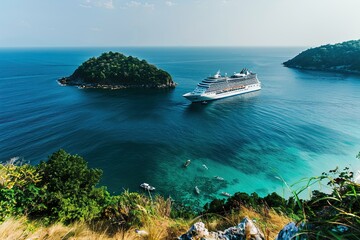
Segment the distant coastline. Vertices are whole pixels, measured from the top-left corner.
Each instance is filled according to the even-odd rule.
[[[329,44],[314,48],[311,48],[307,50],[302,52],[295,57],[283,63],[285,67],[307,70],[325,71],[332,72],[345,73],[360,74],[360,40],[352,40],[354,41],[349,41],[332,45]]]
[[[135,88],[156,88],[160,89],[167,88],[173,88],[177,85],[172,79],[169,73],[154,66],[148,63],[144,60],[140,60],[131,56],[127,57],[121,53],[107,52],[96,58],[94,57],[87,60],[78,67],[71,76],[58,79],[59,83],[64,86],[77,86],[80,88],[93,88],[110,89],[114,90],[118,89]]]

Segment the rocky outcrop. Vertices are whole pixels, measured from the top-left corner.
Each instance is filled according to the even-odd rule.
[[[156,89],[160,89],[175,88],[177,84],[174,82],[169,82],[165,84],[130,84],[126,85],[116,84],[107,84],[91,83],[87,83],[82,80],[73,80],[68,77],[63,77],[58,80],[58,83],[63,86],[76,86],[81,89],[92,89],[90,88],[96,89],[94,88],[101,89],[109,89],[114,90],[123,89],[136,88],[140,88],[151,89],[149,88]]]
[[[200,222],[195,223],[189,230],[188,232],[182,235],[177,239],[182,240],[265,240],[264,234],[260,230],[253,221],[246,217],[236,226],[229,228],[223,231],[209,232],[204,223]],[[294,222],[290,222],[279,232],[275,240],[290,240],[294,239],[301,240],[313,239],[302,230],[307,229],[309,230],[309,225],[302,224],[298,227]],[[337,236],[342,236],[341,234],[347,233],[349,230],[349,228],[343,225],[337,225],[329,229],[335,234],[340,234]]]
[[[251,219],[245,217],[237,226],[229,228],[223,231],[210,232],[205,227],[204,223],[200,222],[195,223],[189,230],[188,232],[179,237],[179,240],[196,240],[194,239],[212,240],[263,240],[265,239],[264,235]]]
[[[296,226],[294,222],[290,222],[280,231],[276,239],[277,240],[288,240],[293,239],[298,232],[299,230],[297,226]],[[300,239],[302,238],[298,238],[296,239]]]

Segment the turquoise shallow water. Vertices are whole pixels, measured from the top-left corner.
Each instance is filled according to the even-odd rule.
[[[350,166],[353,171],[360,169],[360,162],[354,158],[360,148],[360,76],[304,71],[285,68],[280,64],[305,49],[301,48],[86,48],[80,49],[0,49],[0,160],[5,161],[14,156],[21,156],[35,164],[60,148],[83,156],[91,166],[103,169],[104,173],[102,182],[112,192],[120,192],[124,189],[140,192],[139,183],[147,182],[155,186],[158,193],[185,201],[205,202],[219,196],[222,191],[233,193],[238,191],[257,192],[262,196],[274,191],[284,194],[284,184],[276,177],[280,176],[291,184],[301,178],[320,174],[337,166]],[[60,87],[55,80],[60,77],[70,75],[80,63],[107,50],[118,51],[145,59],[170,73],[179,85],[173,90],[129,90],[117,91],[86,89],[82,90],[72,87]],[[219,100],[205,105],[191,104],[181,95],[193,89],[200,80],[219,69],[224,73],[239,71],[244,66],[257,73],[264,89],[258,92]],[[188,169],[181,166],[187,159],[193,160]],[[195,195],[194,186],[200,187],[201,195]],[[222,176],[226,181],[217,181],[213,176]]]

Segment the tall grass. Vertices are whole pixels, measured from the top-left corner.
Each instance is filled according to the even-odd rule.
[[[301,209],[302,217],[298,223],[300,227],[300,231],[299,235],[303,235],[308,239],[360,239],[360,184],[354,180],[354,174],[347,167],[340,171],[338,167],[328,173],[324,173],[320,176],[304,179],[290,186],[284,181],[285,184],[292,193],[295,199],[297,206]],[[298,196],[309,189],[314,185],[318,185],[322,189],[326,189],[326,193],[314,190],[309,197],[309,200],[303,200]],[[293,190],[297,185],[302,185],[297,190]],[[357,157],[359,159],[360,153]]]
[[[242,208],[238,211],[235,211],[225,217],[221,216],[199,216],[198,218],[189,220],[179,219],[173,219],[163,216],[155,214],[146,218],[143,226],[139,228],[143,234],[137,234],[134,227],[126,229],[120,228],[113,232],[109,232],[107,228],[100,222],[90,224],[82,222],[78,222],[68,225],[64,225],[59,223],[48,226],[43,225],[39,222],[28,221],[25,217],[17,219],[12,218],[8,219],[0,225],[0,240],[10,240],[16,239],[19,240],[33,239],[42,240],[77,239],[82,240],[110,240],[108,239],[129,240],[135,239],[158,240],[174,239],[187,232],[191,225],[197,221],[204,221],[209,230],[223,230],[228,227],[235,226],[246,216],[257,221],[256,223],[269,239],[273,239],[281,228],[291,220],[284,216],[278,214],[274,211],[270,210],[268,215],[265,216],[251,209]],[[166,207],[166,201],[161,201],[156,204],[164,203]],[[164,213],[163,209],[161,212]]]
[[[100,232],[91,230],[86,223],[76,223],[66,226],[60,223],[45,227],[46,226],[38,226],[34,227],[31,222],[30,222],[25,218],[16,219],[12,218],[7,220],[0,225],[0,240],[27,240],[31,239],[42,240],[55,240],[66,239],[89,240],[105,240],[116,239],[120,240],[143,239],[142,237],[137,234],[134,229],[130,229],[126,230],[119,229],[115,234],[111,236],[105,231]]]

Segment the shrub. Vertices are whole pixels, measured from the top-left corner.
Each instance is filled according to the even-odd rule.
[[[148,217],[154,213],[150,199],[144,196],[137,193],[133,193],[127,191],[117,196],[113,196],[110,203],[105,210],[105,217],[109,220],[116,225],[121,225],[126,227],[135,226],[142,226],[145,222]]]
[[[77,220],[84,221],[89,221],[94,218],[99,217],[104,208],[103,204],[107,202],[110,196],[105,188],[94,188],[101,178],[102,170],[88,168],[86,161],[81,157],[77,155],[70,155],[63,150],[59,150],[51,155],[47,162],[41,162],[36,168],[42,180],[37,184],[46,191],[46,196],[43,203],[48,207],[43,211],[37,213],[41,216],[48,217],[48,221],[59,221],[67,223]]]
[[[327,185],[329,185],[331,189],[331,193],[327,194],[318,191],[314,191],[311,199],[303,203],[304,218],[302,220],[305,227],[302,232],[310,238],[320,237],[323,239],[357,239],[360,234],[360,185],[354,181],[353,174],[348,167],[341,171],[337,168],[324,174],[315,181],[328,181]]]
[[[8,217],[16,215],[30,215],[35,212],[44,210],[46,207],[42,202],[45,196],[45,191],[37,185],[41,181],[41,177],[34,166],[26,164],[20,166],[16,166],[16,162],[10,162],[0,166],[0,214],[0,221],[4,221]]]

